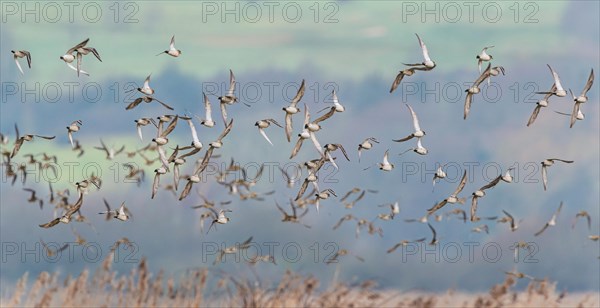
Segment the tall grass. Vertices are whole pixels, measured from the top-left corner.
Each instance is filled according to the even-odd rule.
[[[257,281],[236,277],[230,274],[220,273],[211,273],[206,269],[191,270],[177,279],[173,277],[166,278],[162,270],[155,276],[149,272],[145,258],[129,273],[119,275],[111,268],[110,255],[91,276],[88,270],[84,270],[76,277],[67,277],[64,281],[60,281],[58,275],[42,272],[30,287],[27,283],[28,273],[24,274],[14,287],[13,291],[0,300],[0,307],[110,307],[115,306],[138,307],[198,307],[202,306],[253,307],[378,307],[386,306],[401,307],[443,307],[448,306],[459,307],[556,307],[560,306],[575,307],[598,307],[600,303],[600,293],[588,293],[568,294],[564,292],[556,293],[555,284],[546,280],[538,281],[531,281],[525,290],[518,292],[514,290],[516,278],[509,276],[501,283],[493,286],[488,293],[471,294],[457,292],[450,290],[441,294],[410,292],[406,293],[394,290],[378,290],[374,281],[369,280],[358,284],[336,283],[326,286],[320,286],[321,282],[313,277],[300,275],[289,271],[285,273],[278,283],[268,286],[262,286]]]

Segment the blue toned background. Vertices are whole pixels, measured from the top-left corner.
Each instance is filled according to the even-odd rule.
[[[582,107],[586,117],[569,130],[567,118],[551,111],[571,112],[572,100],[554,97],[532,127],[525,126],[537,98],[530,93],[549,89],[553,81],[546,65],[550,63],[560,76],[564,86],[579,94],[592,68],[599,73],[599,2],[577,1],[532,2],[531,6],[498,1],[502,14],[493,15],[494,6],[483,12],[484,2],[474,8],[472,23],[465,3],[457,2],[461,17],[455,17],[454,6],[427,4],[433,13],[422,16],[422,2],[346,1],[321,3],[298,2],[298,6],[275,5],[270,16],[268,6],[259,2],[145,2],[99,2],[100,16],[76,6],[70,23],[67,6],[59,5],[60,18],[41,2],[37,15],[22,15],[21,1],[16,12],[3,1],[0,47],[2,92],[0,131],[12,139],[3,149],[11,150],[16,122],[22,133],[57,135],[54,141],[37,140],[24,145],[15,162],[25,161],[24,153],[55,153],[60,163],[79,162],[72,180],[64,169],[54,189],[73,188],[87,163],[99,165],[105,185],[86,196],[82,211],[94,226],[72,223],[78,232],[106,252],[112,243],[125,235],[139,247],[135,258],[147,257],[151,267],[177,274],[190,267],[212,266],[213,255],[203,260],[207,243],[231,245],[253,236],[256,243],[278,242],[275,254],[279,265],[259,264],[262,277],[268,278],[291,269],[330,280],[338,267],[340,280],[375,278],[383,287],[439,291],[454,288],[471,291],[484,291],[503,277],[503,272],[515,268],[533,276],[558,281],[558,287],[576,291],[599,290],[599,245],[586,237],[599,233],[599,82],[589,91],[589,102]],[[202,202],[195,192],[181,203],[167,191],[160,191],[154,200],[150,199],[153,166],[146,167],[146,178],[140,187],[122,181],[123,169],[115,181],[114,164],[143,160],[121,156],[110,162],[94,147],[104,143],[131,151],[147,145],[138,139],[133,121],[143,116],[156,117],[167,110],[150,103],[125,112],[130,82],[140,84],[150,72],[157,97],[174,106],[177,113],[191,112],[203,116],[202,91],[209,91],[217,126],[211,130],[196,124],[200,139],[205,144],[215,139],[223,128],[217,98],[226,88],[230,67],[236,74],[239,98],[252,106],[234,105],[227,110],[236,123],[214,161],[228,163],[231,157],[243,165],[254,166],[263,162],[285,165],[294,144],[286,143],[284,131],[274,126],[266,130],[276,147],[270,147],[253,126],[256,120],[273,117],[283,123],[283,108],[303,78],[308,83],[304,101],[314,115],[328,104],[333,87],[347,110],[324,122],[319,137],[320,143],[342,143],[350,153],[350,163],[338,156],[339,172],[328,168],[320,187],[333,189],[340,195],[355,187],[375,189],[349,211],[336,198],[322,201],[320,215],[312,208],[302,221],[313,228],[281,222],[274,199],[284,207],[300,186],[288,190],[277,168],[270,167],[252,190],[259,192],[277,191],[263,201],[242,201],[210,178],[197,186],[210,200],[232,200],[231,222],[205,235],[200,230],[200,211],[189,208]],[[62,224],[48,230],[36,226],[53,218],[52,206],[39,207],[26,201],[29,195],[22,187],[35,188],[43,198],[49,195],[47,182],[31,177],[25,185],[1,180],[0,230],[3,252],[1,284],[11,284],[28,270],[32,275],[44,270],[74,273],[97,264],[85,261],[77,247],[73,262],[62,256],[56,263],[7,254],[7,245],[24,243],[29,250],[41,239],[61,243],[75,240],[70,226]],[[455,189],[461,170],[449,169],[448,178],[431,191],[431,176],[436,163],[477,164],[462,195],[467,196],[497,174],[495,167],[516,167],[515,184],[500,184],[480,200],[479,216],[500,216],[502,208],[523,222],[515,233],[507,225],[489,222],[490,235],[471,232],[479,224],[463,223],[452,216],[433,223],[440,239],[439,262],[432,255],[385,253],[397,241],[432,236],[426,225],[405,223],[403,219],[421,217],[425,210]],[[478,75],[476,55],[489,44],[494,65],[503,65],[507,75],[493,78],[493,86],[476,96],[468,120],[462,119],[464,90]],[[352,221],[332,232],[332,226],[346,213],[371,220],[388,209],[377,205],[399,201],[402,211],[395,220],[374,222],[383,229],[383,238],[362,232],[356,240]],[[424,39],[437,68],[405,79],[397,91],[389,95],[389,87],[402,64],[422,61],[415,32]],[[92,74],[78,78],[59,58],[68,48],[88,37],[104,61],[85,56],[82,68]],[[422,141],[430,153],[425,157],[412,153],[396,156],[415,144],[390,142],[411,133],[412,123],[404,102],[413,106],[427,135]],[[104,221],[102,198],[116,206],[124,200],[135,217],[130,222]],[[535,263],[514,262],[510,246],[519,241],[536,242]],[[71,150],[64,127],[78,118],[85,123],[75,136],[87,151],[81,159]],[[324,265],[329,241],[366,259],[363,263],[351,257],[341,258],[339,264]],[[558,164],[549,169],[549,191],[541,188],[539,162],[552,156],[576,161],[570,165]],[[9,51],[22,48],[31,51],[34,65],[21,77]],[[168,145],[188,144],[191,138],[186,122],[180,121]],[[365,168],[380,161],[388,147],[396,168],[390,173]],[[565,204],[556,224],[539,237],[532,236],[548,220],[562,199]],[[286,262],[281,247],[294,241],[303,251],[298,262]],[[369,136],[381,141],[358,162],[355,146]],[[497,263],[484,259],[482,246],[495,242],[503,249]],[[183,53],[180,58],[154,55],[167,48],[172,34]],[[581,222],[571,230],[572,220],[581,209],[593,216],[590,232]],[[293,161],[300,163],[318,156],[309,141]],[[247,265],[229,260],[220,269],[247,273]],[[478,243],[471,263],[466,243]],[[120,262],[115,268],[125,273],[134,265]],[[453,262],[455,246],[463,248],[457,262]],[[181,173],[191,173],[193,165],[190,159]],[[294,124],[298,134],[302,116],[297,115]],[[143,134],[150,141],[153,129],[146,127]],[[163,184],[172,181],[171,173],[163,178]],[[316,263],[314,242],[320,247]],[[470,201],[460,207],[468,211]],[[494,259],[493,250],[484,257]],[[222,16],[223,9],[233,10]]]

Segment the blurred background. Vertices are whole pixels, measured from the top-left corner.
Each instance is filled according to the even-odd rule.
[[[3,176],[1,184],[0,231],[2,254],[1,284],[11,285],[26,272],[58,271],[66,275],[97,266],[115,241],[125,236],[135,243],[136,251],[124,251],[114,267],[127,273],[141,257],[147,257],[151,268],[176,275],[190,268],[207,267],[248,276],[254,269],[266,280],[289,269],[327,280],[377,279],[381,287],[435,291],[451,288],[469,291],[485,291],[513,268],[533,276],[558,281],[558,288],[576,291],[599,290],[600,247],[587,237],[599,233],[600,194],[598,81],[589,92],[589,102],[581,106],[586,117],[569,130],[569,118],[552,111],[571,113],[573,99],[553,97],[531,127],[525,126],[539,96],[532,92],[549,90],[553,82],[547,63],[558,72],[564,87],[580,93],[591,70],[599,72],[599,3],[594,1],[482,2],[331,1],[327,2],[225,2],[149,1],[145,2],[83,2],[47,4],[43,2],[2,2],[0,132],[11,139],[2,149],[12,151],[16,122],[21,134],[57,135],[53,142],[39,139],[25,144],[12,163],[27,162],[26,153],[58,155],[59,177],[30,167],[26,183]],[[253,176],[262,162],[268,164],[253,188],[265,200],[242,200],[217,183],[210,172],[181,203],[170,191],[160,190],[155,199],[150,199],[153,171],[160,163],[145,166],[142,157],[129,158],[123,154],[110,161],[96,148],[102,139],[107,146],[131,152],[146,146],[155,133],[151,126],[144,127],[144,142],[138,139],[134,119],[163,115],[169,111],[154,102],[126,111],[125,106],[138,96],[127,89],[140,85],[150,73],[156,97],[173,106],[177,114],[203,114],[202,91],[208,93],[217,125],[211,130],[195,122],[199,137],[206,147],[223,129],[217,98],[228,88],[229,68],[235,72],[240,103],[227,108],[236,123],[214,162],[226,166],[232,157]],[[312,206],[302,222],[312,227],[282,222],[275,201],[289,211],[289,199],[296,195],[300,182],[290,189],[278,168],[319,157],[309,139],[295,159],[287,159],[295,143],[286,142],[284,130],[274,126],[266,130],[275,146],[269,146],[253,125],[258,119],[273,118],[283,124],[284,111],[304,78],[307,86],[303,101],[313,114],[330,105],[333,88],[346,109],[323,123],[323,130],[317,134],[321,144],[342,143],[351,161],[336,153],[339,169],[323,168],[318,186],[333,189],[340,197],[352,188],[375,189],[349,210],[336,197],[321,202],[320,214]],[[418,218],[455,189],[465,167],[470,177],[462,196],[468,196],[509,167],[514,167],[514,184],[501,183],[480,200],[478,216],[501,216],[504,209],[522,222],[517,232],[493,220],[470,223],[445,214],[441,222],[429,219],[438,232],[439,246],[415,245],[416,253],[400,249],[388,255],[386,250],[401,240],[431,239],[430,229],[422,223],[406,223],[404,219]],[[54,218],[47,180],[52,179],[55,191],[70,188],[74,202],[75,183],[89,176],[92,169],[103,178],[102,188],[86,194],[82,212],[91,224],[73,222],[46,229],[37,226]],[[259,264],[252,268],[231,258],[215,266],[213,249],[244,241],[251,236],[264,255],[271,245],[277,264]],[[479,76],[476,54],[491,44],[492,64],[504,66],[507,75],[496,77],[475,97],[469,118],[463,121],[464,90]],[[190,208],[203,202],[196,190],[212,201],[229,201],[231,222],[207,233],[201,230],[200,211]],[[79,77],[58,58],[68,49],[85,39],[100,52],[102,63],[90,56],[84,57],[82,68],[92,75]],[[394,94],[388,90],[403,63],[422,62],[422,55],[414,32],[422,36],[437,67],[405,78]],[[427,135],[422,139],[429,155],[398,154],[416,145],[414,140],[403,143],[390,142],[412,133],[412,120],[404,102],[413,106]],[[54,261],[41,255],[40,239],[60,245],[76,240],[71,227],[88,241],[88,246],[73,246]],[[335,231],[331,229],[345,214],[367,219],[383,230],[383,236],[369,234],[364,230],[355,238],[356,222],[348,221]],[[135,217],[128,222],[104,221],[103,197],[115,208],[124,201]],[[84,121],[81,131],[74,135],[86,152],[80,158],[70,147],[65,127],[77,119]],[[549,169],[549,189],[543,191],[539,161],[554,157],[576,161],[572,164],[557,164]],[[123,163],[134,162],[145,168],[145,180],[140,184],[125,182]],[[189,144],[191,137],[188,125],[181,119],[166,148]],[[31,69],[20,59],[25,75],[19,74],[10,50],[30,50],[32,57]],[[395,169],[387,174],[373,167],[388,148]],[[562,200],[564,205],[555,225],[536,238],[533,234],[548,221]],[[374,218],[389,211],[387,204],[398,201],[402,212],[389,222]],[[357,145],[370,136],[381,141],[358,160]],[[432,177],[438,164],[448,164],[448,178],[436,184],[432,193]],[[324,264],[338,249],[345,249],[365,260],[341,256],[337,264]],[[167,49],[172,34],[182,55],[177,58],[156,54]],[[520,241],[533,243],[534,252],[522,251],[516,261],[511,246]],[[590,231],[582,220],[572,229],[575,214],[584,209],[593,217]],[[33,188],[47,202],[42,211],[23,188]],[[463,205],[447,205],[440,214],[459,208],[469,211],[470,199]],[[302,114],[294,117],[294,136],[301,131]],[[489,234],[470,231],[481,224],[489,225]],[[192,173],[194,159],[189,159],[181,174]],[[171,172],[161,178],[163,187],[173,181]],[[77,162],[71,175],[67,165]]]

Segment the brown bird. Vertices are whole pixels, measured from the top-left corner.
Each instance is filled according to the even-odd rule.
[[[491,62],[487,67],[485,71],[475,80],[473,84],[469,89],[465,90],[467,93],[464,106],[464,119],[466,120],[467,117],[470,111],[471,106],[474,94],[478,94],[481,91],[479,87],[483,81],[491,75]]]
[[[512,178],[510,175],[510,168],[505,175],[500,175],[487,184],[482,187],[478,190],[472,193],[471,216],[471,221],[477,221],[481,219],[475,215],[476,214],[478,203],[478,199],[483,197],[486,195],[485,190],[492,188],[498,184],[502,180],[509,183],[512,182]]]
[[[591,230],[591,217],[587,211],[583,210],[582,210],[576,214],[574,221],[572,225],[572,229],[574,228],[580,217],[584,217],[588,220],[587,221],[588,230]]]
[[[43,209],[43,205],[44,203],[43,199],[41,199],[37,198],[35,190],[28,188],[23,188],[24,191],[27,191],[31,193],[30,197],[27,201],[31,203],[39,202],[40,209]]]
[[[28,65],[28,66],[31,70],[31,53],[25,50],[20,50],[14,51],[16,50],[11,50],[11,53],[13,53],[13,57],[18,68],[22,75],[24,75],[24,73],[18,60],[20,58],[26,58]]]
[[[543,98],[536,103],[536,106],[533,111],[528,121],[527,125],[528,127],[534,123],[542,107],[547,107],[549,102],[549,99],[557,89],[555,84],[553,84],[550,90],[547,94],[545,94]]]
[[[217,256],[213,264],[214,265],[223,261],[223,257],[227,254],[235,254],[239,253],[244,250],[249,248],[253,238],[252,236],[247,239],[247,240],[240,244],[236,242],[236,245],[226,247],[218,251],[219,254]]]
[[[510,228],[512,232],[516,231],[517,230],[519,226],[518,225],[515,221],[514,217],[504,210],[502,210],[503,212],[506,216],[506,220],[502,220],[499,222],[510,222]]]
[[[28,134],[18,138],[11,153],[10,158],[13,158],[18,152],[22,146],[24,142],[29,141],[33,141],[34,137],[38,137],[43,139],[50,140],[54,139],[57,136],[46,136],[30,134]]]
[[[297,213],[296,208],[294,205],[292,200],[290,200],[290,206],[292,210],[292,214],[289,214],[281,208],[279,204],[275,201],[276,206],[283,215],[283,219],[280,221],[284,222],[299,223],[299,219],[306,215],[308,213],[308,209],[305,209],[303,213],[298,216]],[[301,224],[307,228],[311,228],[309,225],[303,224]]]
[[[337,263],[339,257],[348,255],[352,255],[357,259],[362,262],[364,262],[364,258],[361,257],[357,255],[355,255],[349,252],[349,251],[345,249],[341,249],[335,253],[332,258],[329,259],[325,262],[326,264]]]
[[[399,72],[395,78],[391,87],[389,93],[391,93],[396,90],[399,85],[405,76],[411,77],[417,70],[424,71],[426,71],[431,70],[425,67],[420,67],[414,66],[416,67],[412,67],[404,69],[400,71]]]
[[[437,234],[436,230],[433,227],[430,223],[427,223],[429,227],[433,234],[433,236],[431,242],[430,241],[429,245],[436,245],[438,243]]]
[[[414,241],[403,240],[395,245],[389,249],[387,251],[388,254],[393,252],[399,248],[400,247],[404,247],[411,243],[413,243],[422,242],[426,240],[426,238],[420,238],[422,239],[412,240]]]
[[[151,96],[146,95],[136,99],[132,102],[130,103],[126,106],[126,110],[130,110],[133,109],[143,102],[146,103],[150,103],[154,101],[158,102],[159,103],[166,108],[170,110],[174,110],[174,108],[163,102]]]
[[[62,247],[58,247],[58,248],[54,250],[50,249],[50,248],[44,241],[40,239],[40,241],[46,253],[47,257],[51,258],[61,252],[68,248],[69,244],[68,243],[63,245]]]
[[[75,204],[69,207],[65,214],[64,214],[60,217],[56,218],[45,224],[38,225],[41,227],[44,228],[49,228],[54,226],[61,222],[67,224],[71,221],[71,216],[75,213],[79,211],[83,202],[83,194],[79,192],[79,198]]]

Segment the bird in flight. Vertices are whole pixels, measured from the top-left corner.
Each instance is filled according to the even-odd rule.
[[[259,132],[273,147],[273,144],[269,138],[266,134],[265,129],[271,125],[272,124],[273,124],[281,128],[283,128],[277,121],[271,118],[267,119],[260,120],[255,122],[255,126],[258,127]]]
[[[169,49],[159,53],[156,56],[163,54],[165,54],[169,55],[173,57],[178,57],[182,54],[181,50],[178,50],[175,46],[175,36],[173,35],[170,42]]]
[[[425,44],[419,36],[419,35],[415,33],[418,39],[422,52],[424,60],[424,61],[420,63],[410,64],[405,64],[403,65],[415,67],[422,66],[427,70],[431,70],[435,68],[436,64],[435,62],[431,60],[428,50]]]
[[[407,141],[413,138],[421,138],[426,135],[425,131],[422,130],[419,124],[419,122],[418,118],[416,114],[410,105],[406,104],[411,114],[412,120],[413,122],[414,132],[407,136],[407,137],[400,139],[393,140],[391,141],[398,142],[402,142]]]
[[[80,120],[75,120],[77,121],[73,121],[70,125],[66,127],[68,132],[68,137],[70,142],[72,146],[72,148],[75,148],[75,145],[73,139],[72,133],[77,132],[80,130],[80,126],[82,125],[82,121]]]
[[[483,62],[487,62],[493,59],[492,55],[487,54],[487,50],[494,47],[493,45],[491,46],[487,46],[482,49],[481,53],[476,56],[476,58],[478,61],[479,74],[480,72],[481,74],[481,65]]]
[[[554,158],[550,159],[545,159],[545,160],[541,162],[542,168],[542,179],[543,185],[545,192],[547,189],[547,181],[548,183],[547,174],[547,168],[553,165],[554,165],[555,161],[559,161],[565,163],[571,163],[575,162],[571,160],[566,160]]]
[[[24,73],[18,60],[20,58],[26,58],[28,66],[31,70],[31,53],[25,50],[20,50],[14,51],[16,50],[11,50],[12,54],[13,52],[13,57],[18,68],[22,75],[24,75]]]
[[[288,142],[291,142],[291,138],[293,127],[292,120],[292,116],[301,111],[297,106],[298,102],[303,98],[305,91],[305,80],[303,79],[299,88],[295,96],[290,103],[290,105],[282,108],[285,113],[285,127],[286,135]]]
[[[467,93],[464,106],[464,119],[466,120],[467,117],[470,111],[473,98],[473,95],[476,94],[480,93],[481,90],[479,86],[480,86],[483,81],[491,75],[491,62],[487,67],[485,71],[474,81],[472,86],[466,90],[464,91],[467,92]]]
[[[560,97],[565,97],[567,93],[565,89],[563,87],[560,79],[559,76],[549,64],[547,64],[547,65],[550,70],[553,77],[554,83],[554,89],[550,91],[546,92],[536,92],[536,94],[547,94],[554,95]]]
[[[534,236],[538,236],[542,234],[548,227],[551,227],[556,225],[556,220],[563,206],[563,203],[562,200],[558,208],[554,213],[549,221],[545,223],[545,224],[542,229],[535,233]]]
[[[593,84],[594,78],[594,74],[592,69],[589,76],[587,81],[580,95],[576,97],[570,89],[569,90],[573,99],[575,103],[573,109],[570,120],[570,128],[572,128],[576,120],[583,120],[583,114],[580,110],[580,105],[588,101],[587,93],[591,88]]]
[[[552,93],[557,90],[556,89],[556,85],[554,83],[549,91],[547,92],[546,93],[543,98],[536,103],[536,106],[533,111],[528,121],[527,126],[528,127],[534,123],[541,109],[541,108],[546,107],[548,106],[549,98],[553,95]]]

